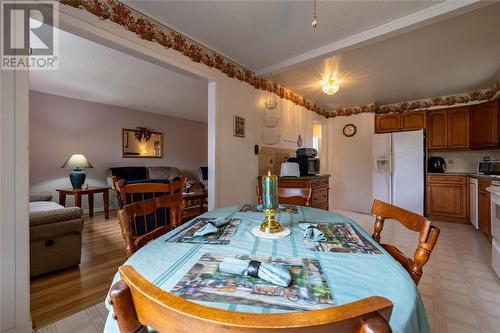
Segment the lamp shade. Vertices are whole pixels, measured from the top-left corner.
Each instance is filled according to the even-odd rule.
[[[63,164],[64,165],[60,168],[73,169],[94,168],[91,164],[83,154],[74,154]]]

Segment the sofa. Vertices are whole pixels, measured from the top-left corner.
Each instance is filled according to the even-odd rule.
[[[30,197],[29,209],[30,223],[30,272],[31,276],[35,276],[52,272],[80,265],[81,260],[82,240],[83,220],[82,216],[83,212],[81,208],[77,207],[64,207],[52,201],[52,194],[32,194]]]
[[[148,167],[141,166],[137,167],[115,167],[109,168],[106,172],[106,178],[108,186],[112,189],[112,195],[113,195],[116,208],[118,207],[117,200],[116,192],[113,185],[112,177],[115,176],[120,180],[123,179],[129,182],[134,181],[154,179],[168,179],[180,176],[179,170],[175,167],[164,166],[160,166]]]

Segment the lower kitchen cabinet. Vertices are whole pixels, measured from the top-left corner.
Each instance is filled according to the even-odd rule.
[[[490,193],[486,189],[491,183],[491,181],[487,179],[479,179],[478,182],[478,226],[479,230],[483,232],[487,237],[491,237],[491,210]]]
[[[329,182],[330,175],[318,175],[320,176],[300,177],[295,178],[293,177],[279,177],[278,182],[278,186],[286,188],[311,188],[311,195],[310,206],[316,208],[327,210],[329,210],[329,189],[330,191]]]
[[[431,219],[442,221],[460,223],[470,223],[469,218],[469,191],[468,176],[433,175],[427,176],[426,197],[426,216]]]

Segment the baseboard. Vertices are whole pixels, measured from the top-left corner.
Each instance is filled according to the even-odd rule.
[[[99,208],[94,208],[94,213],[99,212],[104,212],[104,207],[97,207]],[[84,214],[88,214],[89,213],[89,209],[84,209],[83,212]]]
[[[25,333],[34,332],[34,330],[32,327],[32,322],[30,321],[22,323],[18,323],[15,327],[2,331],[2,333]]]

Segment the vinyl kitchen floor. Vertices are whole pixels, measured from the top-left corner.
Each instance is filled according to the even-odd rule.
[[[479,332],[484,333],[500,332],[500,281],[490,266],[491,260],[491,244],[486,237],[469,225],[463,225],[440,222],[434,222],[441,228],[441,233],[430,260],[424,268],[424,274],[418,288],[423,300],[432,332],[439,333]],[[103,302],[37,330],[41,333],[59,333],[102,332],[107,313]],[[417,244],[417,235],[407,230],[398,224],[387,221],[382,234],[382,241],[395,245],[408,255],[412,254]],[[337,211],[342,214],[351,217],[370,233],[372,232],[374,218],[368,215],[344,211]]]

